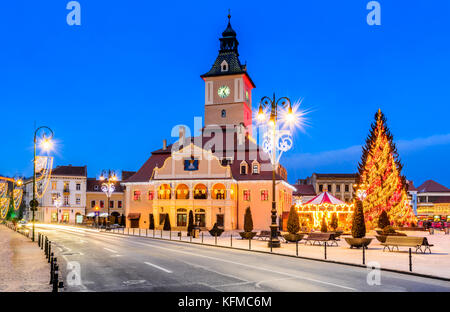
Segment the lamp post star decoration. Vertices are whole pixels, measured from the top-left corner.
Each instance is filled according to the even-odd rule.
[[[265,96],[261,99],[257,116],[257,122],[261,125],[267,126],[263,136],[262,149],[269,155],[272,166],[272,198],[271,221],[270,230],[271,228],[271,236],[268,245],[272,248],[280,247],[280,242],[278,238],[278,233],[276,201],[276,182],[276,172],[279,166],[279,161],[282,154],[291,149],[293,145],[292,132],[292,126],[287,129],[281,129],[277,128],[277,122],[282,126],[287,125],[291,126],[297,124],[299,115],[294,113],[290,99],[287,97],[276,98],[274,93],[272,98]],[[266,111],[270,110],[268,122]],[[281,107],[281,111],[284,115],[279,113],[279,107]]]
[[[36,240],[35,239],[35,212],[39,204],[36,198],[36,180],[37,182],[36,174],[38,170],[41,175],[39,180],[43,179],[47,180],[45,184],[47,185],[51,175],[47,172],[51,172],[52,158],[39,156],[36,156],[36,146],[38,142],[37,138],[40,131],[44,132],[41,139],[40,138],[39,144],[42,150],[46,151],[50,151],[53,145],[52,141],[54,134],[50,128],[46,126],[41,126],[35,130],[33,144],[34,148],[33,165],[33,198],[30,203],[30,205],[32,212],[32,241]],[[44,191],[40,193],[43,195]]]
[[[101,189],[105,194],[107,197],[107,208],[108,212],[107,219],[107,227],[109,230],[110,222],[110,198],[112,194],[115,190],[115,184],[118,180],[116,173],[114,171],[110,170],[107,171],[103,170],[101,175],[99,180],[104,181],[106,181],[102,183]]]

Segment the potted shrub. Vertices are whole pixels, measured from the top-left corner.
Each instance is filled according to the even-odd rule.
[[[190,210],[189,213],[188,221],[187,232],[187,236],[191,236],[192,234],[193,229],[194,231],[194,219],[192,210]]]
[[[337,232],[336,231],[338,227],[338,221],[337,214],[335,213],[333,213],[331,219],[330,226],[333,230],[333,231]]]
[[[385,243],[387,235],[388,236],[407,236],[405,233],[397,232],[392,226],[388,225],[389,226],[385,226],[381,231],[378,231],[376,232],[380,234],[378,235],[376,235],[377,240],[382,243]]]
[[[170,231],[171,229],[170,219],[169,214],[166,214],[164,219],[164,223],[163,230],[166,231]]]
[[[390,226],[390,221],[388,216],[386,210],[383,210],[380,215],[378,221],[378,226],[380,229],[384,229],[385,227]]]
[[[352,229],[351,230],[352,237],[345,237],[346,242],[350,245],[350,248],[356,247],[354,248],[367,247],[373,239],[371,238],[365,238],[366,233],[366,229],[365,225],[363,208],[362,201],[358,200],[357,199],[356,204],[357,204],[353,215]]]
[[[324,233],[328,232],[328,229],[327,224],[325,218],[325,216],[323,216],[321,225],[321,229],[320,229],[322,233]]]
[[[251,207],[247,207],[245,212],[244,219],[244,232],[239,232],[240,235],[242,239],[251,239],[258,233],[254,232],[253,231],[253,225],[252,216],[250,208]]]
[[[291,242],[296,242],[302,239],[304,235],[302,234],[298,234],[300,227],[299,217],[296,209],[294,205],[292,205],[290,210],[287,223],[287,228],[288,234],[283,235],[286,241]]]
[[[224,231],[224,229],[222,229],[217,226],[217,222],[216,224],[215,222],[213,228],[209,231],[210,235],[214,237],[215,236],[219,237]]]

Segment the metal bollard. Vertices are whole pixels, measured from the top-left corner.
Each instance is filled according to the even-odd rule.
[[[233,238],[231,233],[230,240],[230,247],[234,246],[233,245]]]
[[[250,237],[249,242],[249,250],[251,250],[251,241],[252,239]]]
[[[217,233],[215,233],[215,245],[217,245]]]
[[[155,227],[153,230],[153,238],[155,238]]]
[[[362,248],[363,252],[363,259],[362,262],[364,266],[365,264],[365,247],[363,244]]]
[[[148,229],[146,229],[146,237],[148,237]]]
[[[324,245],[324,258],[326,261],[327,257],[327,242],[325,242]]]
[[[190,242],[192,242],[192,234],[191,232],[190,238]]]
[[[48,256],[49,254],[48,259],[48,263],[50,263],[50,258],[52,254],[53,256],[53,253],[51,251],[51,242],[49,242],[49,245]]]
[[[42,234],[38,233],[38,245],[40,248],[40,241],[41,235]]]
[[[204,241],[204,235],[202,231],[202,245]]]
[[[162,239],[163,237],[163,230],[161,228],[161,232],[160,235]]]
[[[410,247],[409,250],[409,271],[412,272],[412,251]]]
[[[171,240],[172,235],[171,234],[171,230],[169,230],[169,240]]]
[[[296,255],[298,258],[298,240],[296,240]]]
[[[58,292],[58,285],[59,275],[58,277],[59,273],[59,266],[56,264],[55,266],[53,280],[53,287],[52,292]]]
[[[50,280],[49,284],[52,284],[53,280],[54,265],[55,261],[54,262],[53,252],[51,257],[50,274]]]

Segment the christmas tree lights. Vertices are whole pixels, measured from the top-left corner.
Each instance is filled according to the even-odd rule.
[[[366,223],[370,228],[376,227],[380,215],[383,210],[387,212],[390,219],[396,226],[416,224],[417,220],[409,203],[406,190],[405,177],[401,175],[402,165],[400,162],[396,147],[393,141],[393,137],[386,124],[386,119],[380,109],[375,115],[375,122],[372,124],[370,133],[363,148],[363,152],[361,160],[358,167],[359,175],[357,190],[364,189],[366,190],[367,195],[363,203],[364,212]]]

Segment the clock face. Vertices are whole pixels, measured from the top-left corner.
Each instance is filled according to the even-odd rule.
[[[218,95],[222,98],[226,98],[230,93],[230,88],[228,86],[224,85],[218,88]]]

